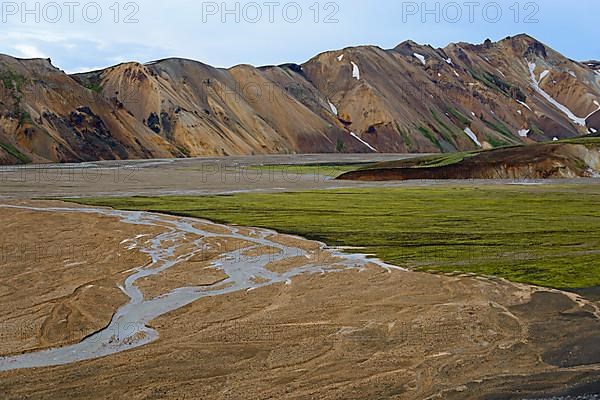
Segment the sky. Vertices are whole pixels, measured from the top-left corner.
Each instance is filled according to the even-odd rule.
[[[228,67],[239,64],[270,65],[290,62],[301,63],[324,51],[359,45],[375,45],[389,49],[407,39],[441,48],[452,42],[482,43],[487,38],[495,40],[520,33],[527,33],[574,60],[600,59],[600,2],[596,0],[549,0],[443,1],[344,0],[334,1],[301,0],[211,1],[173,0],[103,1],[43,1],[0,2],[0,17],[3,28],[0,38],[0,53],[22,58],[51,58],[54,65],[70,73],[93,70],[128,61],[146,62],[169,57],[182,57],[196,60],[218,67]]]

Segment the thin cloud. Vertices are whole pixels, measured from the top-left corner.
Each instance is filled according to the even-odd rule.
[[[41,51],[35,46],[27,44],[18,44],[13,47],[17,51],[19,56],[23,58],[50,58],[46,54]]]

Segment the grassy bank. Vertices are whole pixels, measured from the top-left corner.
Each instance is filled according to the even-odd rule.
[[[393,168],[435,168],[449,166],[459,164],[471,158],[482,159],[493,159],[495,155],[499,155],[508,149],[515,151],[517,154],[522,151],[527,151],[531,152],[531,149],[539,150],[545,148],[550,149],[563,144],[570,144],[585,145],[591,148],[598,148],[600,145],[600,137],[588,136],[562,140],[554,142],[540,143],[525,145],[519,145],[505,146],[498,148],[487,150],[480,150],[468,152],[461,152],[445,154],[438,154],[395,161],[383,162],[355,168],[354,170],[367,170]],[[504,160],[507,157],[503,156]],[[344,172],[351,172],[351,170]]]
[[[473,188],[402,188],[347,190],[273,194],[243,194],[231,196],[100,199],[85,199],[86,204],[109,206],[121,209],[158,211],[209,219],[225,223],[271,228],[284,232],[297,234],[336,246],[356,246],[366,248],[362,252],[374,254],[390,263],[426,271],[452,272],[457,271],[499,276],[515,281],[557,288],[578,288],[600,286],[600,186],[508,186]]]

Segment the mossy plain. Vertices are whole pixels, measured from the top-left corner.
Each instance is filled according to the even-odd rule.
[[[572,289],[600,286],[600,186],[584,185],[545,186],[430,187],[426,188],[378,188],[270,194],[243,194],[228,196],[194,197],[161,197],[103,198],[78,200],[86,204],[111,207],[128,210],[144,210],[204,218],[224,223],[270,228],[324,242],[333,246],[361,247],[360,252],[372,254],[392,264],[421,271],[451,273],[460,272],[499,277],[518,282],[563,289]]]

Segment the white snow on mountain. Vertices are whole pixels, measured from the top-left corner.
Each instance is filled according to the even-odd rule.
[[[357,135],[353,132],[350,132],[351,135],[363,144],[370,149],[375,152],[377,152],[379,151],[372,146]]]
[[[523,138],[527,138],[530,132],[530,131],[528,128],[527,130],[523,129],[518,131],[519,136]]]
[[[479,141],[477,137],[473,131],[468,127],[464,129],[464,131],[474,143],[476,143],[479,147],[483,147],[481,143]]]
[[[333,114],[337,116],[338,114],[338,110],[336,106],[328,99],[328,103]]]
[[[587,121],[591,116],[599,111],[600,111],[600,103],[596,100],[595,99],[593,103],[599,108],[590,113],[585,119]]]
[[[517,100],[517,102],[525,107],[531,111],[532,111],[532,110],[529,105],[524,102]]]
[[[357,64],[352,61],[351,62],[351,63],[353,67],[353,71],[352,75],[356,80],[360,80],[361,76],[360,74],[360,70]]]
[[[549,102],[562,112],[572,121],[576,124],[582,126],[586,126],[586,118],[581,118],[577,116],[567,107],[556,100],[549,94],[542,89],[539,85],[539,81],[536,79],[535,74],[536,64],[534,63],[528,62],[531,77],[532,87]]]
[[[414,53],[413,56],[420,60],[420,61],[423,65],[427,65],[426,64],[425,56],[422,55],[418,53]]]

